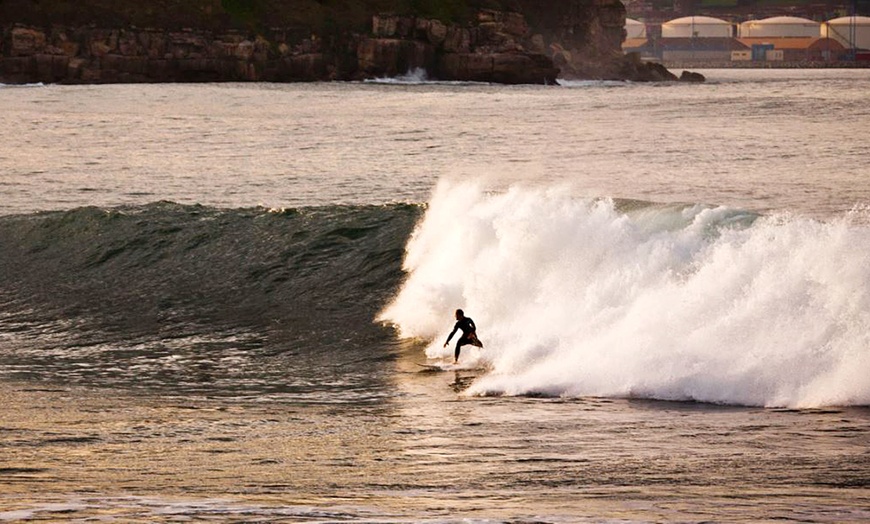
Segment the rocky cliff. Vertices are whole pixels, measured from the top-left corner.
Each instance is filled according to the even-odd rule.
[[[447,80],[476,81],[514,84],[523,83],[554,83],[559,72],[543,45],[533,45],[529,27],[522,13],[484,9],[478,12],[473,20],[464,24],[446,24],[440,20],[398,15],[380,15],[373,18],[371,36],[363,38],[357,48],[360,74],[364,76],[394,76],[413,69],[425,69],[430,77]]]
[[[414,69],[425,69],[431,78],[504,83],[553,83],[558,75],[569,78],[641,79],[647,67],[625,59],[621,51],[625,10],[620,0],[518,0],[481,2],[415,2],[411,6],[398,2],[345,2],[326,11],[309,0],[268,4],[251,0],[212,0],[188,1],[185,12],[159,14],[160,1],[142,0],[139,10],[117,11],[111,2],[83,1],[79,10],[48,9],[52,2],[17,0],[0,0],[0,83],[38,82],[77,83],[196,81],[275,81],[353,80],[402,74]],[[135,23],[156,24],[145,28]]]

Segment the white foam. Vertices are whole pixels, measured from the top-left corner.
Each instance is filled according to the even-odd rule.
[[[0,511],[0,521],[20,521],[30,519],[33,517],[35,512],[32,510],[19,510],[15,511]]]
[[[437,186],[424,218],[408,244],[405,265],[409,277],[393,303],[380,316],[398,326],[403,335],[433,340],[426,351],[429,357],[448,357],[453,349],[440,347],[450,328],[453,308],[461,307],[476,321],[485,350],[463,352],[463,358],[483,360],[493,370],[470,387],[469,394],[641,397],[748,405],[801,407],[870,404],[870,231],[865,217],[849,216],[826,223],[798,217],[751,217],[737,210],[704,206],[650,206],[621,213],[610,200],[579,199],[560,188],[537,189],[517,187],[492,195],[475,181],[444,181]]]
[[[411,85],[422,84],[430,82],[426,70],[421,68],[415,68],[402,75],[394,77],[383,77],[365,80],[366,83],[395,84],[409,84]]]
[[[631,82],[606,80],[577,80],[557,79],[556,83],[561,87],[572,88],[608,87],[622,87],[631,85]]]
[[[29,508],[9,511],[0,511],[0,521],[12,521],[14,522],[35,519],[41,513],[71,513],[88,508],[86,505],[79,503],[45,503],[39,504]]]
[[[36,83],[14,84],[8,84],[0,83],[0,88],[36,88],[45,87],[46,85],[41,82]]]
[[[422,68],[415,68],[402,75],[392,77],[382,77],[364,80],[364,83],[395,85],[489,85],[483,82],[463,81],[436,80],[430,79],[426,70]]]

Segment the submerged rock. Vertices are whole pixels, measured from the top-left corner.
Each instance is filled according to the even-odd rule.
[[[706,81],[705,76],[699,73],[695,72],[687,71],[683,71],[679,79],[680,81],[687,82],[701,83]]]

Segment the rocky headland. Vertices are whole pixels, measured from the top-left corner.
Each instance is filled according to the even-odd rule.
[[[0,0],[0,83],[111,83],[227,81],[266,81],[277,82],[353,80],[400,75],[412,70],[424,70],[432,79],[522,84],[549,84],[558,78],[650,81],[678,79],[661,65],[644,63],[622,54],[625,10],[620,0],[415,1],[407,4],[399,0],[333,2],[298,1],[234,0],[146,0],[121,10],[107,0],[84,0],[72,8],[59,0]]]

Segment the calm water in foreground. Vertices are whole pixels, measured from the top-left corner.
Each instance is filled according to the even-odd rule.
[[[389,82],[367,84],[70,86],[0,87],[0,415],[0,521],[175,522],[870,522],[870,142],[870,71],[707,71],[706,85],[574,83],[555,88]],[[464,349],[460,369],[434,372],[418,365],[450,357],[453,348],[441,349],[455,307],[464,307],[480,327],[484,350]]]

